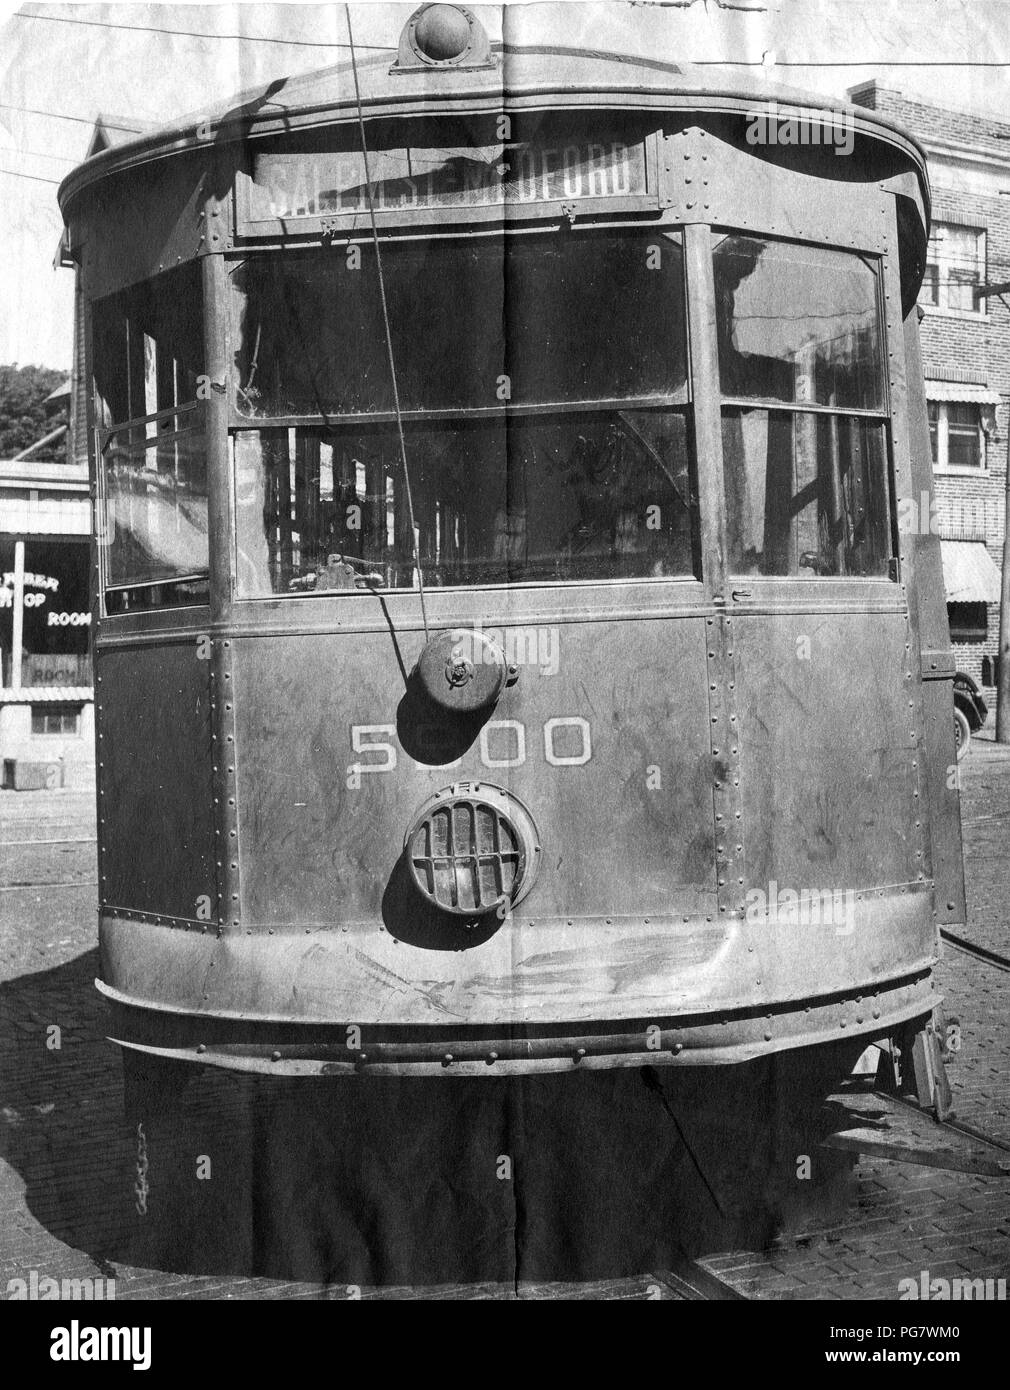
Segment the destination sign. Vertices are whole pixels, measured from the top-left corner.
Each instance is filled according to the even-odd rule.
[[[626,144],[618,141],[546,145],[524,143],[477,147],[430,149],[409,148],[369,152],[373,207],[378,213],[447,207],[479,208],[578,199],[614,199],[646,194],[649,190],[645,143]],[[368,210],[364,162],[360,152],[308,154],[269,152],[255,156],[248,212],[250,221],[309,218]]]

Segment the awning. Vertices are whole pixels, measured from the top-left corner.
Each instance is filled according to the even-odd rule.
[[[990,389],[983,385],[931,380],[925,381],[925,393],[927,401],[948,402],[963,402],[996,405],[1000,404],[1001,398],[1000,393]]]
[[[1001,573],[990,556],[984,543],[946,540],[941,540],[942,564],[947,602],[974,602],[999,603],[1001,595]]]

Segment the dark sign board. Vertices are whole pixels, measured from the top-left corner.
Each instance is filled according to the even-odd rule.
[[[645,198],[654,193],[647,141],[626,142],[609,139],[550,144],[510,143],[481,147],[388,149],[369,152],[372,201],[376,213],[409,215],[423,210],[519,208],[544,203],[591,200],[601,202]],[[271,151],[254,155],[251,179],[246,181],[244,223],[287,223],[368,211],[367,183],[361,151],[302,153]]]

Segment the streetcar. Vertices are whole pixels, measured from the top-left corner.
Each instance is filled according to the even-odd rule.
[[[881,115],[710,67],[550,44],[494,42],[466,8],[424,4],[385,53],[352,48],[339,65],[271,85],[91,157],[62,183],[59,196],[81,290],[95,516],[94,591],[101,979],[129,1077],[149,1079],[207,1066],[286,1077],[476,1077],[650,1066],[694,1089],[769,1061],[834,1082],[874,1043],[935,1100],[938,928],[965,920],[949,642],[939,544],[927,525],[932,479],[916,306],[930,225],[926,160],[917,142]]]

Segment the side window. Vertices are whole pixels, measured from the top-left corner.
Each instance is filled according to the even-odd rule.
[[[198,380],[203,364],[202,303],[198,266],[191,264],[96,302],[93,307],[95,413],[99,429],[101,514],[99,522],[106,610],[112,612],[206,601],[209,563],[205,441],[202,403],[198,399]]]
[[[886,577],[892,552],[888,497],[885,388],[876,265],[858,255],[743,236],[714,235],[714,268],[730,571],[742,575],[821,577]]]

